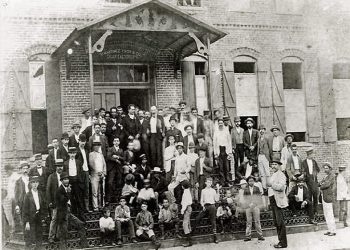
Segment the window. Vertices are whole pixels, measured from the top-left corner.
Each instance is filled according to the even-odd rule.
[[[106,2],[113,3],[121,3],[130,4],[131,2],[131,0],[106,0]]]
[[[39,110],[42,109],[46,109],[46,100],[45,83],[45,79],[44,62],[40,61],[33,61],[29,62],[29,72],[30,94],[30,99],[31,109]]]
[[[305,142],[306,138],[305,140],[305,134],[307,133],[303,132],[288,132],[285,134],[292,134],[294,137],[293,142]]]
[[[301,67],[301,63],[297,63],[285,62],[283,63],[282,64],[283,84],[284,89],[302,89],[302,80]]]
[[[350,118],[338,118],[336,119],[337,127],[337,136],[338,140],[350,140]]]
[[[255,63],[253,62],[234,62],[234,73],[255,73]]]
[[[333,79],[350,79],[350,63],[335,63],[337,64],[333,64]]]
[[[140,64],[94,64],[94,82],[108,82],[131,83],[142,83],[149,82],[149,69],[148,65]]]
[[[201,0],[178,0],[177,5],[180,6],[187,6],[200,7],[201,5]]]
[[[203,62],[195,62],[195,75],[205,75],[205,63]]]

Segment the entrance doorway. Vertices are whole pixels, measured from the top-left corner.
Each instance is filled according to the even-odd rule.
[[[129,104],[133,104],[139,107],[140,109],[145,110],[149,110],[150,106],[149,94],[149,90],[147,89],[120,89],[120,105],[123,109],[126,113],[127,112],[127,108]]]

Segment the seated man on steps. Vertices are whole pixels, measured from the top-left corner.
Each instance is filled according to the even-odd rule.
[[[161,239],[164,240],[165,238],[165,228],[170,229],[174,228],[175,226],[176,237],[180,239],[179,230],[179,221],[180,223],[178,216],[178,207],[176,203],[173,202],[175,202],[175,198],[173,196],[173,200],[171,201],[170,202],[168,198],[164,198],[163,201],[162,207],[160,210],[158,218],[159,220],[159,226],[161,230]],[[169,193],[171,196],[171,192],[166,192]]]
[[[122,245],[122,226],[125,225],[128,227],[129,234],[132,243],[137,243],[136,239],[135,238],[135,234],[133,221],[131,220],[130,209],[126,204],[126,202],[125,198],[121,198],[120,201],[119,205],[116,207],[115,212],[115,225],[117,233],[117,244],[120,248]]]

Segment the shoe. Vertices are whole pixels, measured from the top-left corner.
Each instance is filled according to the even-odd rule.
[[[54,239],[49,239],[49,244],[54,244],[55,243]]]
[[[96,208],[92,210],[95,212],[98,212],[99,210],[100,209]]]
[[[347,222],[344,222],[344,227],[348,227],[348,226]]]
[[[160,242],[156,242],[158,243],[155,243],[155,249],[157,250],[161,247],[161,243]]]
[[[117,246],[120,247],[123,245],[121,240],[118,240],[117,242]]]
[[[116,246],[116,243],[114,242],[112,242],[112,246]]]
[[[103,247],[103,244],[99,244],[99,247]]]
[[[133,243],[138,243],[138,241],[134,238],[132,238],[131,241]]]
[[[219,242],[216,235],[214,235],[214,243],[216,244],[220,243]]]
[[[251,241],[251,237],[247,237],[243,240],[245,241],[248,242],[246,241]]]
[[[260,236],[259,235],[258,240],[263,241],[266,239],[262,236]]]
[[[330,233],[331,232],[328,232],[324,233],[324,235],[329,235]]]
[[[277,244],[276,245],[275,243],[274,248],[287,248],[287,246],[284,246],[279,243]]]
[[[160,240],[165,240],[165,236],[163,234],[160,238]]]
[[[328,236],[335,236],[337,234],[335,233],[329,233]]]
[[[180,234],[178,233],[177,232],[175,236],[177,237],[175,238],[181,239],[182,238]]]

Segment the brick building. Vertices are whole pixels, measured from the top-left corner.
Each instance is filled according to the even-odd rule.
[[[350,45],[342,42],[349,39],[349,18],[341,13],[324,9],[323,1],[291,1],[273,0],[175,0],[151,1],[123,0],[52,1],[33,0],[25,4],[18,1],[3,1],[4,12],[1,29],[1,54],[0,58],[1,72],[2,108],[1,113],[2,163],[16,163],[22,158],[27,158],[37,152],[45,152],[48,141],[61,135],[62,131],[69,131],[71,124],[80,117],[82,108],[88,106],[109,108],[116,105],[126,106],[131,101],[145,108],[155,104],[160,107],[175,106],[184,98],[190,106],[197,106],[200,111],[206,108],[219,108],[231,116],[252,117],[260,124],[270,127],[275,123],[282,128],[283,133],[293,133],[302,149],[312,146],[316,147],[316,157],[320,162],[329,161],[335,164],[348,164],[350,157],[350,107],[349,95],[350,63]],[[329,6],[335,10],[340,8],[336,6]]]

